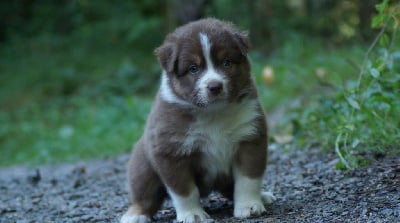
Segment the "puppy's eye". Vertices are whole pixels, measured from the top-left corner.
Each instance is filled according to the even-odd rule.
[[[228,59],[224,59],[222,62],[223,67],[228,68],[230,68],[232,65],[232,61]]]
[[[199,67],[196,65],[192,65],[188,67],[190,68],[188,69],[190,73],[195,74],[199,71]]]

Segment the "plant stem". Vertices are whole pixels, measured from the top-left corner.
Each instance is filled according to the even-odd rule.
[[[339,157],[342,163],[345,165],[346,169],[351,169],[351,167],[342,154],[339,147],[339,143],[341,139],[342,133],[338,133],[340,134],[336,137],[335,144],[335,151]]]

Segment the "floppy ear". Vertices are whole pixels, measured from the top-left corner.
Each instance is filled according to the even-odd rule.
[[[236,41],[243,56],[246,56],[249,49],[249,33],[247,31],[243,31],[241,32],[236,32],[234,35]]]
[[[174,72],[177,58],[177,48],[176,44],[170,42],[166,42],[161,46],[154,50],[155,54],[158,58],[159,62],[164,70],[168,73]]]

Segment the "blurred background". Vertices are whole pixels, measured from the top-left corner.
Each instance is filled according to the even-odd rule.
[[[342,156],[345,166],[359,163],[359,159],[349,159],[365,154],[365,148],[380,154],[399,150],[399,122],[398,118],[399,104],[399,42],[396,33],[398,27],[399,5],[396,1],[360,0],[172,0],[165,1],[147,0],[127,1],[101,0],[16,0],[0,1],[0,165],[52,163],[113,156],[129,152],[134,141],[140,137],[151,103],[159,84],[160,68],[152,51],[161,44],[165,35],[184,23],[209,16],[231,21],[243,29],[250,31],[252,45],[250,56],[262,103],[270,118],[270,141],[284,149],[318,147]],[[373,42],[379,42],[379,47],[371,47]],[[371,128],[381,132],[378,136]]]

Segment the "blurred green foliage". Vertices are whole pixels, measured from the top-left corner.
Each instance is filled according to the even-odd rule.
[[[283,1],[265,0],[246,1],[234,0],[103,1],[85,0],[16,0],[0,2],[0,154],[0,165],[10,165],[16,163],[38,164],[44,162],[70,161],[101,156],[110,156],[129,151],[133,142],[140,136],[153,97],[158,86],[160,68],[153,54],[154,48],[161,44],[166,33],[190,19],[207,16],[211,16],[232,21],[241,27],[250,30],[253,48],[250,54],[263,105],[271,114],[280,107],[287,112],[272,129],[272,135],[287,134],[294,136],[297,147],[319,146],[328,149],[334,149],[335,140],[343,123],[336,121],[336,117],[348,118],[345,114],[354,114],[354,99],[363,111],[372,107],[385,110],[384,120],[378,125],[379,120],[367,115],[357,124],[358,134],[365,138],[352,137],[352,143],[359,141],[358,146],[366,145],[365,137],[369,139],[371,150],[386,148],[388,143],[397,143],[386,138],[396,138],[396,122],[387,118],[395,114],[398,105],[392,105],[398,95],[390,93],[389,89],[398,89],[398,81],[386,82],[386,77],[398,73],[398,48],[384,46],[384,51],[370,53],[378,59],[369,58],[370,63],[363,63],[363,55],[367,50],[369,41],[378,33],[370,28],[371,19],[377,12],[374,7],[376,1],[324,0],[287,0]],[[267,85],[263,82],[262,70],[267,65],[274,69],[274,83]],[[359,64],[366,68],[361,82],[356,94],[350,93],[358,79]],[[393,30],[381,35],[381,43],[395,45]],[[382,91],[363,90],[370,83]],[[383,123],[389,122],[393,124],[390,131]],[[379,26],[385,18],[373,20]],[[376,97],[369,105],[366,99],[372,96]],[[351,154],[344,147],[339,147],[341,152]],[[368,127],[359,128],[360,124],[369,122]],[[377,129],[386,129],[380,134],[376,134]],[[340,139],[339,145],[347,144]],[[375,134],[375,139],[367,134]]]
[[[355,72],[359,75],[350,79],[341,84],[336,84],[332,82],[328,82],[333,91],[313,97],[306,106],[303,104],[294,109],[289,116],[294,128],[292,133],[296,135],[297,143],[302,147],[309,147],[313,144],[323,148],[334,148],[340,160],[337,166],[340,169],[346,169],[355,168],[368,163],[377,156],[383,156],[389,154],[400,154],[400,121],[398,117],[400,110],[400,56],[400,40],[398,36],[400,13],[400,3],[390,4],[388,0],[384,0],[376,6],[378,13],[372,20],[372,27],[381,29],[369,49],[364,52],[364,60],[360,63],[353,63],[359,66]]]

